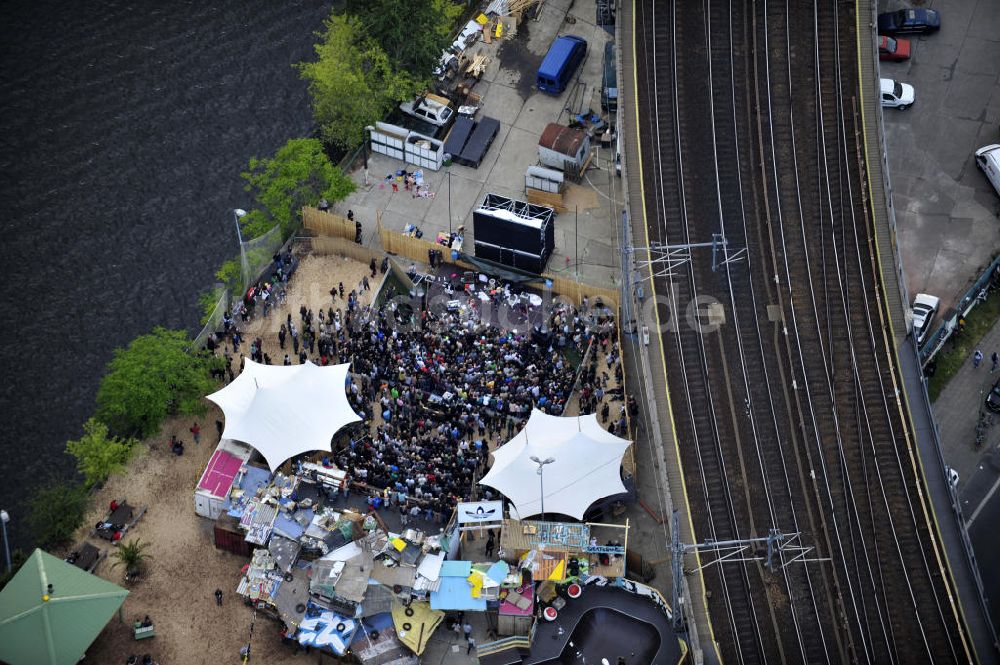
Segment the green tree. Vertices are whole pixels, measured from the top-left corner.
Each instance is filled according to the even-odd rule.
[[[349,12],[357,16],[364,28],[364,33],[380,44],[388,56],[392,67],[409,72],[417,81],[428,82],[433,70],[438,64],[443,50],[450,45],[453,28],[464,7],[449,0],[424,0],[420,2],[407,2],[403,0],[349,0],[347,6]]]
[[[315,45],[317,61],[298,63],[300,76],[308,82],[314,117],[319,126],[323,140],[347,151],[362,143],[365,127],[381,120],[394,104],[412,97],[424,87],[424,75],[418,78],[405,71],[393,67],[388,56],[378,41],[367,35],[360,19],[348,14],[334,14],[326,22],[326,31],[320,34],[321,41]]]
[[[192,341],[184,331],[175,331],[157,327],[151,333],[138,337],[125,349],[117,349],[97,392],[97,418],[119,433],[145,438],[157,432],[163,419],[173,413],[204,413],[205,407],[201,398],[216,388],[208,373],[214,361],[210,355],[189,352]]]
[[[126,542],[120,543],[118,547],[110,556],[115,560],[111,567],[115,568],[121,566],[125,566],[125,575],[127,580],[135,579],[143,570],[148,560],[153,557],[145,551],[149,547],[149,543],[144,543],[137,539]]]
[[[77,459],[77,470],[84,476],[86,488],[90,488],[102,484],[113,473],[122,469],[131,456],[137,441],[133,439],[122,439],[109,434],[107,425],[91,417],[84,425],[84,434],[80,439],[68,441],[66,447],[68,453]]]
[[[82,524],[88,501],[87,494],[83,487],[78,485],[61,484],[39,490],[32,498],[29,503],[28,525],[38,546],[44,549],[51,549],[62,545],[70,541],[76,529]]]
[[[246,183],[245,190],[254,194],[257,206],[240,220],[247,238],[258,237],[280,224],[283,239],[289,238],[299,224],[302,205],[315,205],[322,197],[332,202],[344,199],[355,189],[354,182],[329,160],[319,139],[290,139],[270,158],[251,158],[247,171],[241,174]]]

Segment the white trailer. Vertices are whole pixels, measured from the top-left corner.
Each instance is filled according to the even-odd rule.
[[[243,443],[223,438],[218,445],[201,477],[194,493],[195,514],[214,520],[222,513],[229,497],[233,482],[252,455],[253,449]]]

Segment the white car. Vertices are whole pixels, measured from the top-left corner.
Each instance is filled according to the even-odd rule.
[[[924,340],[939,306],[940,298],[927,294],[916,294],[912,308],[913,312],[913,334],[919,346]]]
[[[411,101],[401,103],[399,107],[403,112],[413,116],[437,126],[445,126],[452,117],[455,111],[450,107],[449,100],[432,94],[428,94]]]
[[[880,78],[881,100],[882,107],[905,109],[912,105],[915,100],[915,91],[912,85],[895,81],[891,79]]]

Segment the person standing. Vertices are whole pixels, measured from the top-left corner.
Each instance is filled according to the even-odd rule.
[[[991,363],[992,361],[991,373],[995,372],[1000,364],[1000,356],[995,350],[991,355]]]
[[[486,543],[485,554],[486,558],[492,558],[494,552],[495,546],[495,538],[493,533],[491,529],[488,534],[488,538]]]
[[[218,437],[221,441],[223,435],[224,427],[222,420],[216,420],[215,422],[216,430],[217,428]]]
[[[978,368],[983,359],[984,355],[980,349],[976,349],[973,355],[973,360],[974,368]]]
[[[217,588],[214,593],[215,598],[218,606],[221,606],[222,604],[223,593],[221,589]]]
[[[195,444],[200,443],[200,427],[198,423],[194,422],[192,426],[189,430],[192,434]]]
[[[372,257],[370,261],[369,267],[371,275],[371,278],[374,278],[376,274],[376,262],[374,257]]]

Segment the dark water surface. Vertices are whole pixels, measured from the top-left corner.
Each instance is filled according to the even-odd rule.
[[[65,440],[79,436],[83,421],[93,412],[96,387],[114,348],[157,325],[196,330],[199,314],[195,296],[212,282],[216,266],[237,250],[230,208],[250,206],[238,174],[252,156],[269,154],[287,139],[311,134],[306,88],[290,65],[311,56],[315,36],[330,8],[330,2],[251,0],[225,3],[108,1],[92,4],[45,0],[38,2],[7,2],[0,4],[0,216],[4,287],[2,293],[0,419],[0,507],[11,512],[10,536],[20,545],[29,544],[23,499],[41,483],[68,478],[74,471],[63,451]]]

